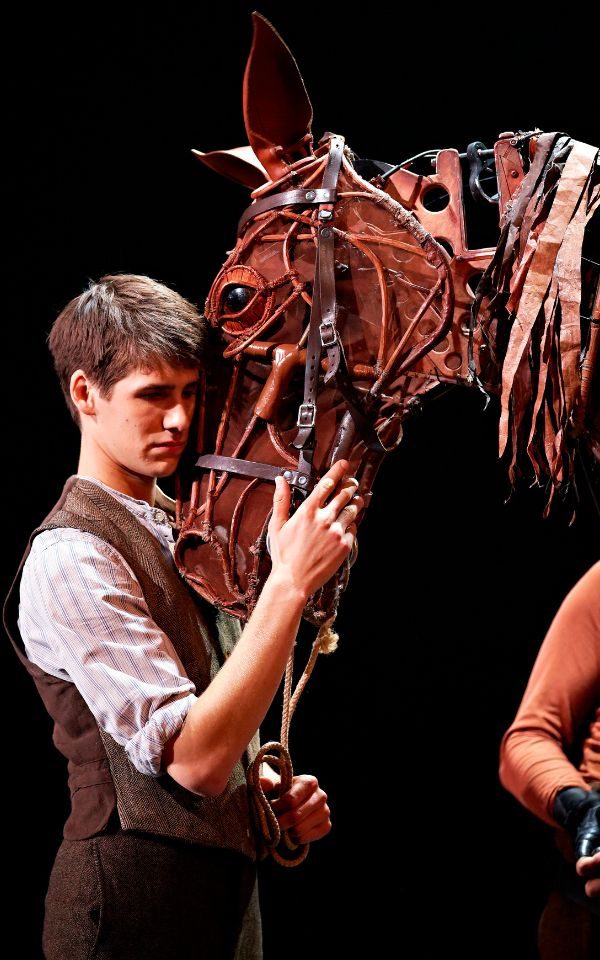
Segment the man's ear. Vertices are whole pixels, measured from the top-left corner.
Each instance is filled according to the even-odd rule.
[[[73,403],[80,415],[80,417],[94,415],[95,411],[96,388],[90,382],[86,374],[83,370],[79,369],[72,374],[70,382],[70,395]]]

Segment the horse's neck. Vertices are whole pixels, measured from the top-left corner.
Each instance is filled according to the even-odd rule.
[[[481,384],[491,393],[499,390],[500,370],[489,344],[471,317],[478,284],[484,272],[491,262],[496,250],[496,246],[469,247],[469,234],[480,233],[477,210],[481,209],[481,221],[490,221],[489,212],[477,207],[473,212],[474,220],[467,221],[460,154],[454,149],[446,149],[437,154],[434,173],[424,176],[401,168],[388,178],[385,187],[386,192],[412,212],[451,257],[450,269],[454,290],[454,306],[452,327],[447,336],[410,371],[416,382],[407,391],[412,394],[420,394],[430,391],[433,382],[470,385]],[[498,190],[498,218],[501,223],[507,208],[524,177],[523,165],[518,150],[509,139],[501,139],[494,145]],[[490,235],[490,242],[497,242],[499,227],[494,236]]]

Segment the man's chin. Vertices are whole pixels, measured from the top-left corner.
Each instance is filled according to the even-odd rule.
[[[147,469],[148,474],[155,479],[171,476],[176,472],[183,454],[183,449],[180,449],[175,452],[168,454],[154,450],[146,457]]]
[[[154,465],[152,472],[153,479],[157,479],[171,476],[177,471],[178,462],[169,462],[167,463],[161,463]]]

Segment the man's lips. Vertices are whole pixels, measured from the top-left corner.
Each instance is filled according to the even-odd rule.
[[[172,441],[168,442],[151,444],[153,449],[162,449],[176,451],[182,450],[185,446],[185,441]]]

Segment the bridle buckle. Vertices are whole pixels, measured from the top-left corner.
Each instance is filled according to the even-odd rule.
[[[315,426],[316,412],[316,405],[312,402],[305,402],[300,405],[298,412],[297,425],[298,427],[311,428]]]
[[[333,346],[337,340],[337,334],[334,320],[330,318],[322,321],[319,328],[321,342],[322,348],[327,348]]]

